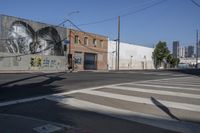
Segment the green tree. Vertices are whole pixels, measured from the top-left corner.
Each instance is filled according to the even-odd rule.
[[[173,68],[178,66],[179,62],[180,64],[180,59],[178,58],[173,58],[172,64],[171,64]]]
[[[180,64],[180,59],[178,58],[174,58],[172,54],[169,54],[166,59],[167,59],[167,61],[170,66],[170,68],[174,68],[174,67],[178,66],[179,62]]]
[[[153,52],[153,58],[155,67],[158,68],[160,65],[161,67],[161,63],[165,60],[163,59],[166,59],[170,52],[168,49],[166,42],[159,41],[155,48]]]
[[[171,54],[169,54],[166,59],[168,64],[171,65],[169,67],[171,68],[172,67],[173,59],[173,55]]]

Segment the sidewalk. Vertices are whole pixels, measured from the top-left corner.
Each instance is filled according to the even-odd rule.
[[[64,125],[59,123],[56,123],[48,121],[41,120],[33,118],[26,117],[22,116],[5,114],[0,114],[0,132],[3,133],[86,133],[86,132],[79,130],[81,129],[76,129],[68,125]]]
[[[59,71],[54,71],[48,70],[44,71],[43,69],[43,71],[39,71],[38,69],[38,71],[28,70],[29,71],[23,70],[0,70],[0,74],[23,74],[34,73],[32,74],[37,73],[69,73],[84,72],[110,72],[107,70],[73,70]]]
[[[40,70],[36,71],[30,70],[29,71],[23,70],[0,70],[0,74],[19,74],[17,73],[22,74],[35,73],[61,73],[65,72],[67,73],[70,71],[66,70],[68,71],[49,71],[51,70],[43,71],[38,71]]]

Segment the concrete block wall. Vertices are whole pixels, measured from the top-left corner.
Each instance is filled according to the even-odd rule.
[[[59,71],[59,72],[68,70],[67,69],[67,64],[66,66],[67,60],[67,58],[63,56],[53,56],[35,55],[29,55],[19,56],[15,54],[4,53],[0,52],[0,70],[3,71],[11,71],[9,70],[16,71],[31,71],[35,72],[50,71]]]

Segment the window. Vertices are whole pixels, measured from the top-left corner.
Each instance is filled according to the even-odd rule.
[[[74,42],[74,44],[78,44],[79,40],[79,39],[78,35],[75,35]]]
[[[84,45],[88,45],[88,37],[84,37]]]
[[[95,39],[93,39],[93,45],[96,47],[97,40]]]
[[[103,40],[100,40],[100,47],[103,48]]]

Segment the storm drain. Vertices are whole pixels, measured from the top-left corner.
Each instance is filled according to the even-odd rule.
[[[63,128],[50,124],[48,124],[38,127],[32,129],[36,131],[39,133],[51,133],[59,131],[61,131]]]

